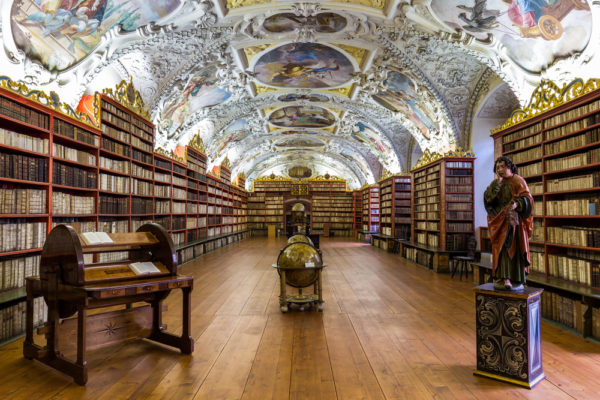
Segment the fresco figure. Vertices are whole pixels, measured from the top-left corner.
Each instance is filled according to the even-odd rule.
[[[494,172],[498,178],[493,180],[484,193],[484,203],[488,216],[488,225],[492,247],[493,260],[492,269],[492,276],[495,280],[493,288],[501,290],[522,290],[530,264],[529,240],[533,232],[533,199],[525,180],[517,174],[518,170],[517,166],[505,155],[497,158],[494,164]]]

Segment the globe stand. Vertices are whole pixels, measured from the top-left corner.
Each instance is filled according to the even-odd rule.
[[[295,270],[291,268],[278,268],[276,264],[272,266],[279,269],[280,281],[280,308],[283,313],[286,313],[289,309],[290,305],[294,304],[299,305],[300,310],[303,311],[307,305],[310,306],[317,305],[317,310],[322,313],[323,309],[323,305],[321,273],[323,267],[316,267],[317,277],[313,284],[313,293],[307,294],[302,292],[303,288],[298,288],[298,294],[287,294],[286,274],[286,270]]]

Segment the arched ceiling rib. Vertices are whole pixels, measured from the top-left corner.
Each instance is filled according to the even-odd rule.
[[[0,33],[5,52],[0,52],[0,60],[8,76],[37,87],[61,93],[62,100],[76,105],[82,93],[113,87],[121,79],[132,79],[158,127],[156,145],[168,149],[200,133],[208,151],[209,163],[220,163],[226,156],[232,161],[233,173],[244,172],[250,180],[266,173],[304,164],[316,173],[320,171],[344,177],[357,186],[376,181],[386,169],[392,172],[407,171],[422,150],[443,151],[469,143],[474,100],[500,78],[508,90],[523,103],[542,78],[569,79],[576,68],[584,79],[595,73],[599,63],[595,53],[600,46],[600,35],[592,34],[600,15],[599,3],[573,2],[558,15],[551,6],[536,12],[557,17],[557,29],[550,33],[510,21],[509,5],[501,0],[353,0],[297,3],[260,0],[166,0],[141,7],[139,2],[119,0],[97,2],[94,10],[85,2],[49,2],[32,0],[29,9],[20,1],[2,1]]]

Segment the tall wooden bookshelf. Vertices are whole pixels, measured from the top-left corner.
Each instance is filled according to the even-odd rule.
[[[411,230],[411,179],[410,175],[395,175],[385,178],[379,182],[380,192],[379,204],[380,214],[380,233],[389,237],[410,240]]]
[[[312,229],[313,233],[321,233],[327,236],[349,236],[352,232],[354,214],[353,211],[352,192],[346,192],[347,185],[345,180],[325,176],[324,178],[309,179],[308,183],[309,187],[309,191],[313,200]]]
[[[474,235],[473,206],[473,172],[474,156],[469,152],[465,152],[459,149],[455,152],[450,152],[444,155],[429,153],[427,150],[412,172],[412,201],[413,207],[411,241],[403,244],[402,254],[409,260],[439,272],[449,271],[449,258],[456,254],[466,253],[468,239]]]
[[[547,289],[543,296],[543,316],[555,320],[575,329],[585,336],[593,335],[600,340],[600,314],[597,309],[587,308],[591,304],[599,305],[600,296],[600,163],[600,80],[591,80],[586,83],[579,79],[561,89],[551,82],[535,90],[529,106],[516,112],[504,125],[492,131],[496,155],[505,155],[511,158],[519,168],[519,174],[526,180],[534,199],[534,234],[530,241],[531,261],[530,274],[527,279],[530,285],[540,285]],[[548,99],[539,103],[533,99]]]
[[[97,96],[99,129],[90,117],[76,113],[70,107],[49,101],[49,97],[39,91],[27,92],[22,85],[11,85],[0,79],[0,236],[0,343],[23,332],[25,305],[24,278],[38,273],[40,253],[47,235],[56,224],[69,224],[78,232],[100,231],[113,232],[135,231],[140,225],[153,220],[163,225],[172,235],[181,264],[213,249],[247,237],[246,205],[247,197],[245,190],[233,187],[227,180],[208,178],[206,174],[206,156],[189,146],[188,162],[154,152],[154,127],[139,111],[111,91]],[[212,237],[206,229],[208,186],[214,188],[214,205],[219,207],[213,214]],[[103,254],[97,262],[109,262],[128,257],[123,251]],[[36,323],[44,320],[45,302],[36,298]],[[116,93],[127,93],[123,81]]]
[[[362,220],[363,216],[362,203],[362,192],[359,190],[354,190],[352,193],[353,199],[353,203],[354,221],[353,225],[354,235],[356,239],[358,236],[358,232],[362,230],[363,226]]]
[[[248,226],[251,230],[253,235],[267,235],[267,228],[269,225],[273,226],[277,229],[284,230],[284,224],[283,196],[291,193],[291,179],[278,179],[274,177],[257,178],[253,183],[253,189],[248,196]]]
[[[366,232],[379,232],[380,219],[379,212],[379,186],[373,185],[362,189],[362,208],[363,212],[362,217],[362,229]]]

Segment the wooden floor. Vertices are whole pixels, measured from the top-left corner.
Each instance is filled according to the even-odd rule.
[[[123,399],[127,398],[172,399],[460,399],[598,399],[600,391],[600,344],[589,341],[547,322],[542,322],[543,342],[543,367],[547,378],[531,390],[475,376],[474,296],[471,283],[432,272],[362,243],[323,239],[321,247],[328,267],[324,271],[324,313],[313,311],[281,313],[278,302],[279,287],[277,273],[271,266],[286,241],[282,239],[249,239],[208,254],[182,267],[181,272],[195,277],[192,299],[192,332],[195,339],[195,350],[192,356],[182,356],[176,351],[144,341],[109,347],[88,353],[89,380],[86,388],[75,385],[70,379],[39,363],[22,358],[22,339],[0,348],[0,398],[21,399]],[[172,294],[168,300],[169,310],[165,319],[171,331],[179,328],[180,294]]]

